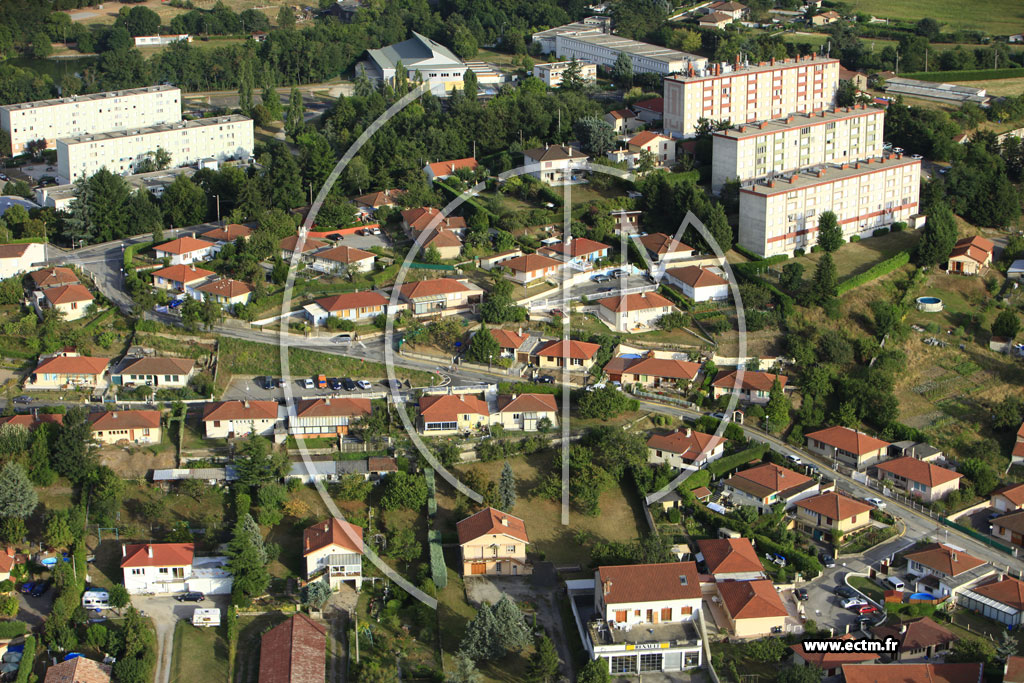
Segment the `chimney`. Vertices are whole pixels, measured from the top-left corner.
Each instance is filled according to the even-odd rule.
[[[122,544],[122,557],[124,557],[127,555],[126,550],[126,545],[124,544]]]
[[[816,52],[812,52],[811,57],[812,60],[817,58],[817,54]]]
[[[899,631],[901,634],[905,634],[907,630],[907,625],[903,622],[900,626]]]
[[[951,555],[951,560],[954,562],[958,561],[957,560],[957,556],[956,552],[952,552]]]
[[[243,401],[243,406],[245,409],[249,409],[250,405],[250,403],[248,399],[247,399]]]
[[[330,397],[328,397],[324,399],[325,401],[325,405],[328,406],[330,405]]]
[[[111,413],[112,419],[117,419],[118,416],[117,411],[114,411]]]
[[[502,517],[500,521],[502,526],[507,527],[509,526],[507,517]]]
[[[613,584],[611,580],[606,580],[602,582],[603,596],[607,596],[611,591]]]
[[[746,126],[741,125],[739,128],[739,132],[741,133],[745,132],[746,128]]]
[[[735,57],[735,65],[736,69],[739,69],[740,63],[740,57],[738,53]]]
[[[790,184],[794,184],[796,182],[797,178],[797,174],[795,172],[789,179]]]
[[[768,186],[770,188],[774,188],[775,186],[775,182],[776,181],[773,180],[769,181]]]
[[[151,544],[147,544],[147,554],[150,559],[154,558],[153,557],[153,545]]]
[[[771,66],[775,66],[776,62],[776,59],[773,55],[770,60]]]
[[[687,427],[685,431],[685,436],[688,437],[692,437],[693,431],[692,433],[692,428],[688,427]]]

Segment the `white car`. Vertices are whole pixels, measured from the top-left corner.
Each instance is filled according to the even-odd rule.
[[[372,388],[371,382],[364,380],[358,380],[356,383],[357,387],[362,390],[368,390]]]
[[[868,604],[868,602],[862,598],[856,597],[846,599],[841,602],[841,606],[845,609],[851,609],[849,608],[864,606]]]
[[[886,506],[886,502],[878,498],[868,498],[864,501],[883,511]]]
[[[797,465],[801,465],[802,464],[802,460],[798,457],[794,455],[790,454],[786,456],[788,460],[792,463]]]
[[[314,381],[310,378],[303,379],[303,389],[314,389],[315,387]]]
[[[604,382],[588,385],[585,389],[587,392],[591,392],[606,388],[606,384]]]

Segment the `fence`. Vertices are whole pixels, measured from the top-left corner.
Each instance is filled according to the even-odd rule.
[[[674,398],[662,395],[637,390],[632,392],[634,396],[645,398],[661,402],[665,402],[689,408],[695,408],[694,404],[687,400],[679,398]]]

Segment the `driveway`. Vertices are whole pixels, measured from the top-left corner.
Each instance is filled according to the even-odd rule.
[[[51,587],[46,594],[37,598],[18,592],[19,608],[17,619],[27,623],[32,630],[41,626],[46,618],[52,610],[54,600],[57,592]]]
[[[505,595],[518,602],[528,602],[535,605],[538,623],[545,628],[558,650],[562,665],[562,673],[572,680],[576,674],[571,669],[572,660],[567,644],[567,637],[579,638],[573,624],[563,624],[559,604],[562,593],[558,586],[558,578],[553,564],[549,562],[542,562],[534,565],[534,573],[528,577],[506,577],[484,576],[466,577],[464,581],[467,599],[471,603],[478,606],[484,602],[495,604]]]
[[[173,648],[173,636],[176,623],[183,619],[190,621],[196,607],[209,608],[218,608],[222,610],[222,619],[230,601],[230,595],[209,596],[200,603],[185,603],[176,601],[172,595],[161,595],[159,596],[132,596],[131,601],[136,608],[152,619],[156,631],[157,651],[157,661],[155,683],[170,683]]]

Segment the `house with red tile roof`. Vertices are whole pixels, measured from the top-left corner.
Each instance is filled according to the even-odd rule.
[[[40,266],[46,261],[45,245],[38,242],[31,243],[17,243],[0,245],[0,280],[20,275]]]
[[[5,547],[0,547],[0,581],[10,580],[11,572],[15,564],[24,561],[25,556],[22,555],[20,561],[13,547],[7,546]]]
[[[787,376],[757,371],[745,370],[741,379],[737,385],[739,371],[735,370],[722,370],[717,373],[712,383],[712,396],[716,400],[727,394],[737,394],[740,401],[755,404],[767,404],[774,381],[778,379],[782,389],[786,390],[788,380]]]
[[[612,358],[603,369],[611,381],[617,381],[623,384],[639,384],[645,387],[678,386],[687,387],[697,376],[702,366],[698,363],[669,358],[656,357],[651,351],[640,358],[619,356]]]
[[[968,609],[1012,628],[1018,628],[1024,621],[1024,582],[1011,576],[1000,575],[991,581],[979,584],[962,590],[957,597],[957,607]]]
[[[673,165],[676,160],[676,142],[672,137],[652,131],[641,131],[626,140],[627,149],[610,151],[607,156],[614,161],[625,161],[629,168],[636,168],[645,153],[650,155],[656,167],[664,167]]]
[[[108,369],[110,359],[80,356],[77,352],[67,351],[41,360],[25,383],[25,389],[59,389],[67,387],[86,387],[97,388],[105,385],[104,376]]]
[[[42,315],[42,309],[51,309],[60,313],[63,320],[70,321],[78,320],[86,316],[90,305],[94,302],[94,297],[84,285],[78,284],[70,284],[61,286],[52,287],[36,292],[35,300],[40,315]]]
[[[840,675],[843,664],[862,664],[874,662],[879,659],[879,655],[874,653],[846,653],[834,652],[824,653],[807,651],[802,642],[789,646],[793,653],[794,666],[814,666],[823,671],[826,678]],[[852,634],[844,634],[839,640],[856,640]]]
[[[400,197],[406,193],[406,190],[396,189],[388,189],[386,190],[373,192],[356,197],[353,202],[359,210],[371,213],[375,210],[385,206],[390,207],[395,206]]]
[[[730,289],[728,281],[716,269],[692,265],[676,268],[669,268],[664,272],[664,281],[678,290],[689,299],[696,302],[713,301],[727,301],[730,296]]]
[[[514,282],[527,286],[540,283],[547,279],[557,276],[563,265],[562,261],[535,253],[523,255],[505,260],[500,263],[500,267],[507,269],[505,277]]]
[[[483,291],[474,285],[470,286],[468,281],[451,278],[438,278],[403,284],[400,289],[400,296],[409,306],[414,315],[430,315],[443,314],[447,311],[455,311],[480,301]]]
[[[748,638],[768,636],[776,629],[785,630],[788,612],[770,579],[745,581],[717,581],[715,585],[725,613],[730,633],[738,638]]]
[[[482,575],[514,576],[532,574],[532,565],[527,561],[526,550],[529,540],[523,520],[507,513],[488,507],[460,521],[456,525],[461,556],[463,576]]]
[[[217,245],[212,241],[197,239],[191,236],[185,236],[154,247],[154,254],[157,259],[169,259],[169,265],[189,264],[211,258]]]
[[[479,164],[475,158],[465,158],[452,160],[440,161],[428,164],[423,169],[427,177],[429,182],[433,183],[435,179],[443,180],[455,174],[458,170],[465,169],[475,172],[479,169]]]
[[[329,246],[329,242],[324,240],[307,236],[302,244],[301,257],[301,261],[308,263],[310,262],[314,253]],[[300,240],[299,235],[291,235],[280,240],[279,245],[282,259],[287,262],[290,262],[299,244]]]
[[[603,120],[613,127],[613,131],[616,135],[627,134],[636,130],[643,125],[637,118],[636,114],[628,108],[611,111],[603,116]]]
[[[326,680],[326,627],[314,621],[304,614],[298,613],[263,634],[259,650],[260,656],[258,683],[304,683]]]
[[[222,278],[196,287],[195,291],[201,295],[204,301],[209,300],[229,310],[240,304],[244,305],[250,303],[254,291],[253,287],[244,282],[228,278]]]
[[[316,300],[313,304],[309,304],[303,307],[308,318],[316,325],[325,325],[329,316],[358,323],[370,322],[379,315],[386,314],[390,299],[381,293],[374,291],[363,292],[352,292],[328,296]]]
[[[361,567],[363,552],[363,528],[334,517],[314,524],[303,531],[302,549],[307,580],[311,581],[326,575],[332,589],[336,589],[343,583],[350,582],[356,590],[360,590],[362,581]]]
[[[437,229],[450,231],[455,233],[461,238],[467,230],[465,218],[458,216],[440,216],[441,212],[435,207],[420,207],[401,211],[403,229],[415,239],[424,231],[428,229]]]
[[[145,444],[159,443],[162,439],[161,414],[159,410],[117,410],[90,413],[88,417],[91,424],[92,437],[101,443],[111,445],[124,443]]]
[[[50,267],[34,271],[28,274],[33,283],[34,288],[39,290],[79,283],[79,279],[73,270],[67,267]]]
[[[41,425],[45,423],[50,423],[59,425],[63,423],[63,414],[55,413],[39,413],[35,414],[23,413],[4,417],[0,417],[0,426],[9,425],[22,427],[29,431],[33,431]]]
[[[457,259],[461,254],[463,247],[463,242],[459,235],[453,231],[444,229],[433,228],[429,230],[420,238],[422,253],[425,254],[431,249],[435,249],[440,259],[445,260]]]
[[[489,330],[501,349],[501,357],[506,358],[517,358],[516,354],[520,351],[529,338],[529,335],[524,333],[500,328],[494,328]]]
[[[582,162],[587,161],[589,157],[578,149],[567,145],[555,144],[537,148],[523,150],[523,165],[535,168],[528,174],[539,180],[550,185],[559,186],[567,182],[574,182],[579,177],[575,174],[583,172],[576,170]]]
[[[222,245],[226,243],[232,243],[238,238],[248,241],[252,234],[252,229],[244,225],[231,223],[206,232],[201,235],[202,238]]]
[[[635,238],[645,250],[653,263],[663,264],[678,260],[691,258],[697,255],[694,248],[676,239],[672,236],[662,233],[649,233]]]
[[[589,371],[594,364],[597,352],[600,348],[599,344],[568,339],[562,340],[542,341],[530,354],[530,362],[542,369],[559,368],[567,367],[571,370]]]
[[[423,395],[419,400],[418,426],[421,431],[432,436],[467,433],[486,428],[490,423],[490,412],[487,402],[478,396],[470,394]]]
[[[344,245],[315,252],[309,257],[310,268],[328,274],[337,274],[350,271],[355,272],[368,272],[372,271],[376,257],[373,253]]]
[[[371,402],[369,398],[325,397],[326,398],[302,399],[295,404],[295,413],[288,418],[288,433],[297,438],[331,438],[342,437],[348,433],[352,423],[371,414]]]
[[[542,421],[547,419],[549,428],[557,427],[558,423],[557,415],[558,407],[555,396],[551,394],[514,394],[510,395],[498,395],[498,413],[492,416],[494,424],[499,424],[507,430],[537,431]]]
[[[81,656],[63,661],[47,668],[44,683],[111,683],[112,666]]]
[[[594,263],[602,259],[608,258],[610,247],[603,243],[583,237],[572,239],[569,243],[563,242],[540,248],[537,253],[561,261],[578,270],[588,270],[592,268]]]
[[[836,460],[841,464],[859,471],[864,471],[885,459],[890,445],[888,442],[872,437],[865,433],[842,426],[834,426],[806,434],[807,450],[830,460]]]
[[[872,636],[877,639],[893,638],[898,642],[899,646],[894,658],[898,661],[921,658],[931,659],[948,652],[951,646],[959,637],[945,627],[926,617],[922,617],[901,622],[890,622],[872,629]]]
[[[733,580],[738,581],[760,580],[766,578],[765,570],[755,549],[749,538],[733,538],[702,539],[697,542],[699,553],[698,561],[703,561],[708,573],[717,581]]]
[[[839,493],[831,491],[796,502],[795,520],[797,529],[815,540],[838,546],[845,536],[871,525],[870,513],[872,506]]]
[[[977,275],[985,268],[991,266],[994,249],[994,242],[976,235],[957,241],[947,261],[947,272],[951,274]]]
[[[1024,423],[1022,423],[1017,432],[1015,442],[1011,454],[1011,465],[1017,465],[1024,464]]]
[[[800,500],[812,497],[819,493],[819,485],[815,480],[793,470],[771,463],[764,463],[735,473],[725,480],[725,491],[729,493],[733,505],[751,505],[763,512],[769,512],[774,505],[782,503],[789,509]]]
[[[914,592],[927,592],[940,598],[957,597],[960,591],[983,580],[996,575],[996,569],[983,560],[977,558],[954,546],[937,543],[931,543],[915,549],[905,555],[907,562],[907,584],[913,586]]]
[[[604,297],[596,301],[597,317],[614,331],[628,333],[648,331],[654,328],[659,319],[675,310],[671,301],[662,295],[652,291],[650,292]]]
[[[899,664],[893,663],[881,665],[871,664],[844,664],[841,668],[844,683],[980,683],[983,679],[983,663],[927,663]]]
[[[122,544],[122,560],[121,565],[124,585],[130,594],[157,593],[174,593],[186,591],[186,583],[193,573],[194,547],[192,543],[142,543],[140,544]]]
[[[193,264],[186,265],[180,264],[156,270],[151,273],[154,287],[162,290],[187,293],[194,298],[201,300],[202,295],[195,292],[195,288],[212,281],[218,277],[215,272],[197,267]]]
[[[638,101],[633,104],[632,108],[636,113],[639,120],[645,123],[652,123],[663,119],[664,103],[664,99],[660,97]]]
[[[1002,485],[990,493],[990,503],[994,511],[999,512],[1010,512],[1024,509],[1024,483]]]
[[[284,409],[275,401],[246,401],[235,401],[209,402],[204,404],[202,421],[204,428],[204,433],[207,438],[231,438],[242,437],[254,434],[265,436],[273,435],[277,426],[283,423],[285,418]]]
[[[1010,655],[1006,660],[1004,666],[1003,683],[1024,683],[1024,657],[1015,655]]]
[[[952,492],[959,489],[960,480],[965,475],[909,456],[881,462],[876,465],[879,479],[887,485],[905,491],[910,495],[927,502],[942,500]]]
[[[725,439],[691,429],[687,427],[666,435],[654,434],[647,440],[648,462],[655,465],[666,464],[677,469],[691,469],[702,468],[724,455]]]

